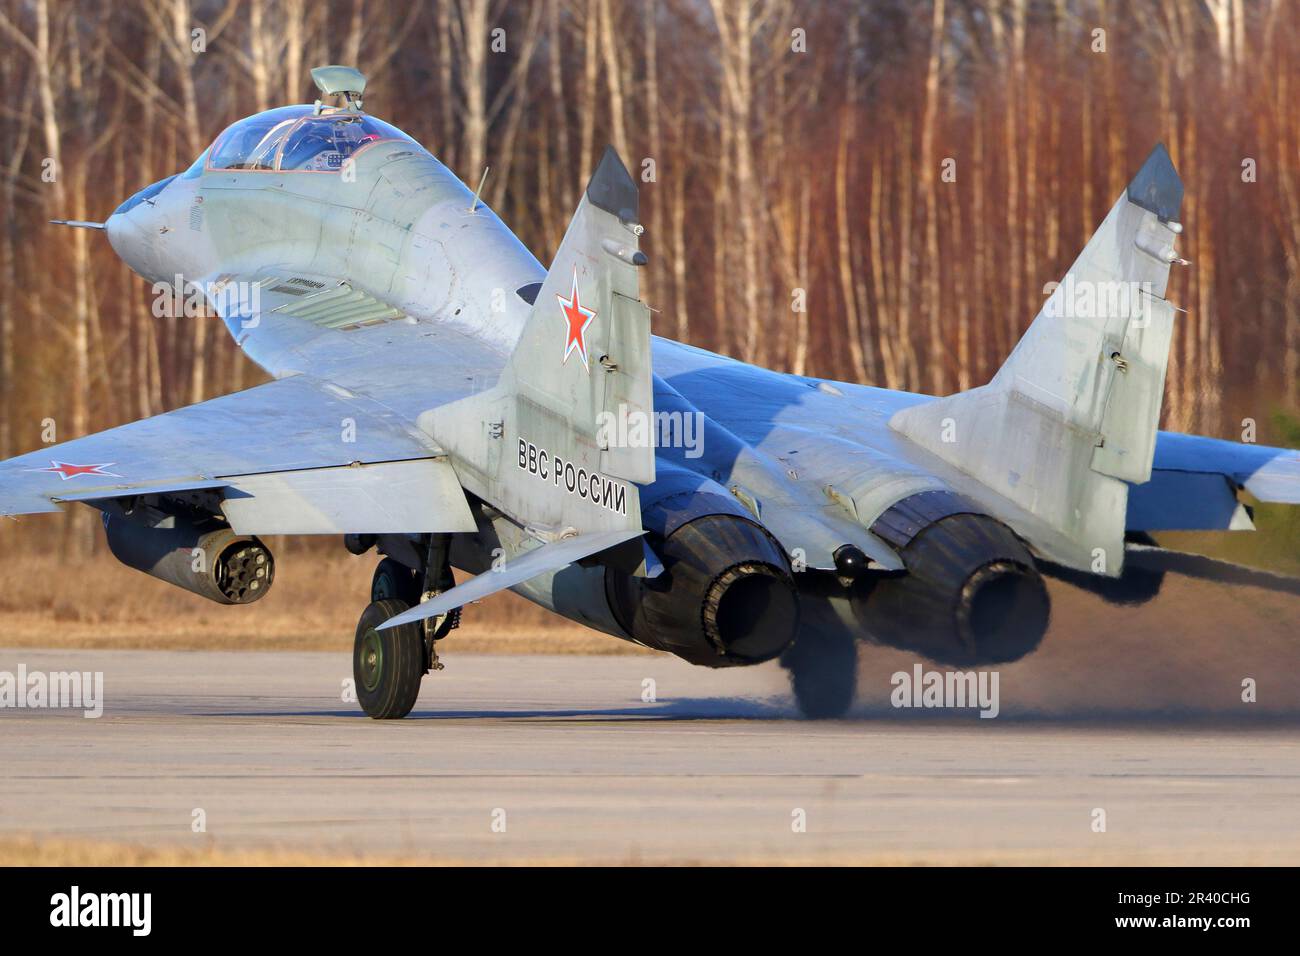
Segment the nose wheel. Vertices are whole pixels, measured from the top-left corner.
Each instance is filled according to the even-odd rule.
[[[405,717],[414,707],[427,666],[423,629],[419,622],[405,624],[379,631],[379,625],[411,606],[399,599],[375,600],[364,610],[357,627],[354,645],[353,666],[356,691],[359,703],[366,714],[374,719],[395,719]]]

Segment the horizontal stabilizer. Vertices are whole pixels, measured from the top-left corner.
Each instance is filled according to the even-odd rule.
[[[575,562],[607,550],[642,534],[641,530],[618,530],[599,532],[567,538],[545,544],[508,561],[499,568],[487,571],[392,618],[379,626],[380,630],[440,615],[471,602],[522,583],[540,574],[559,570]]]
[[[1224,440],[1180,433],[1162,432],[1158,436],[1154,467],[1163,471],[1201,473],[1218,473],[1245,489],[1259,501],[1300,505],[1300,450]]]

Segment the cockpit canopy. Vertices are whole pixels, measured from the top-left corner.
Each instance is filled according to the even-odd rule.
[[[347,110],[325,109],[318,114],[315,106],[296,105],[269,110],[237,121],[220,135],[209,152],[207,168],[215,170],[243,170],[338,172],[346,160],[373,143],[395,140],[418,146],[409,136],[391,125],[367,115]]]

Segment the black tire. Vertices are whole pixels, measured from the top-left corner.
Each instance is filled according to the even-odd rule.
[[[415,705],[426,668],[422,626],[417,623],[409,623],[385,630],[375,630],[379,624],[408,609],[409,605],[395,598],[373,602],[364,611],[358,624],[354,643],[353,670],[358,701],[366,714],[374,719],[395,719],[405,717]]]
[[[855,697],[857,681],[857,642],[851,635],[804,632],[798,636],[793,647],[782,656],[781,663],[790,673],[792,689],[801,712],[810,719],[836,719],[847,713]]]
[[[1094,591],[1110,604],[1120,606],[1137,606],[1145,604],[1155,599],[1161,590],[1165,576],[1165,571],[1125,565],[1120,578],[1103,578],[1094,576],[1092,583]]]
[[[372,579],[371,602],[394,599],[404,601],[408,607],[416,606],[422,595],[422,576],[418,576],[412,569],[390,557],[385,557],[377,566]]]

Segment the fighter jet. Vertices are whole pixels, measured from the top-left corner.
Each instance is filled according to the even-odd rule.
[[[781,661],[805,714],[833,718],[851,706],[861,644],[893,645],[944,665],[966,668],[1015,661],[1038,647],[1049,623],[1048,574],[1123,603],[1153,598],[1167,570],[1293,589],[1295,583],[1155,547],[1149,534],[1169,529],[1245,530],[1253,526],[1241,490],[1261,501],[1300,503],[1300,453],[1157,430],[1176,308],[1164,296],[1178,238],[1182,185],[1164,147],[1156,146],[989,384],[941,398],[772,371],[655,335],[638,277],[645,266],[637,184],[611,148],[600,159],[547,270],[470,188],[410,136],[363,111],[364,77],[352,67],[326,66],[311,71],[324,100],[274,109],[234,122],[186,171],[143,188],[100,224],[115,252],[162,296],[171,288],[218,314],[239,348],[272,377],[271,382],[0,463],[0,514],[54,512],[71,502],[99,510],[111,553],[124,564],[225,605],[251,604],[274,584],[269,535],[339,535],[352,554],[380,557],[355,634],[353,669],[361,709],[376,719],[407,715],[467,605],[505,588],[584,626],[712,668]]]

